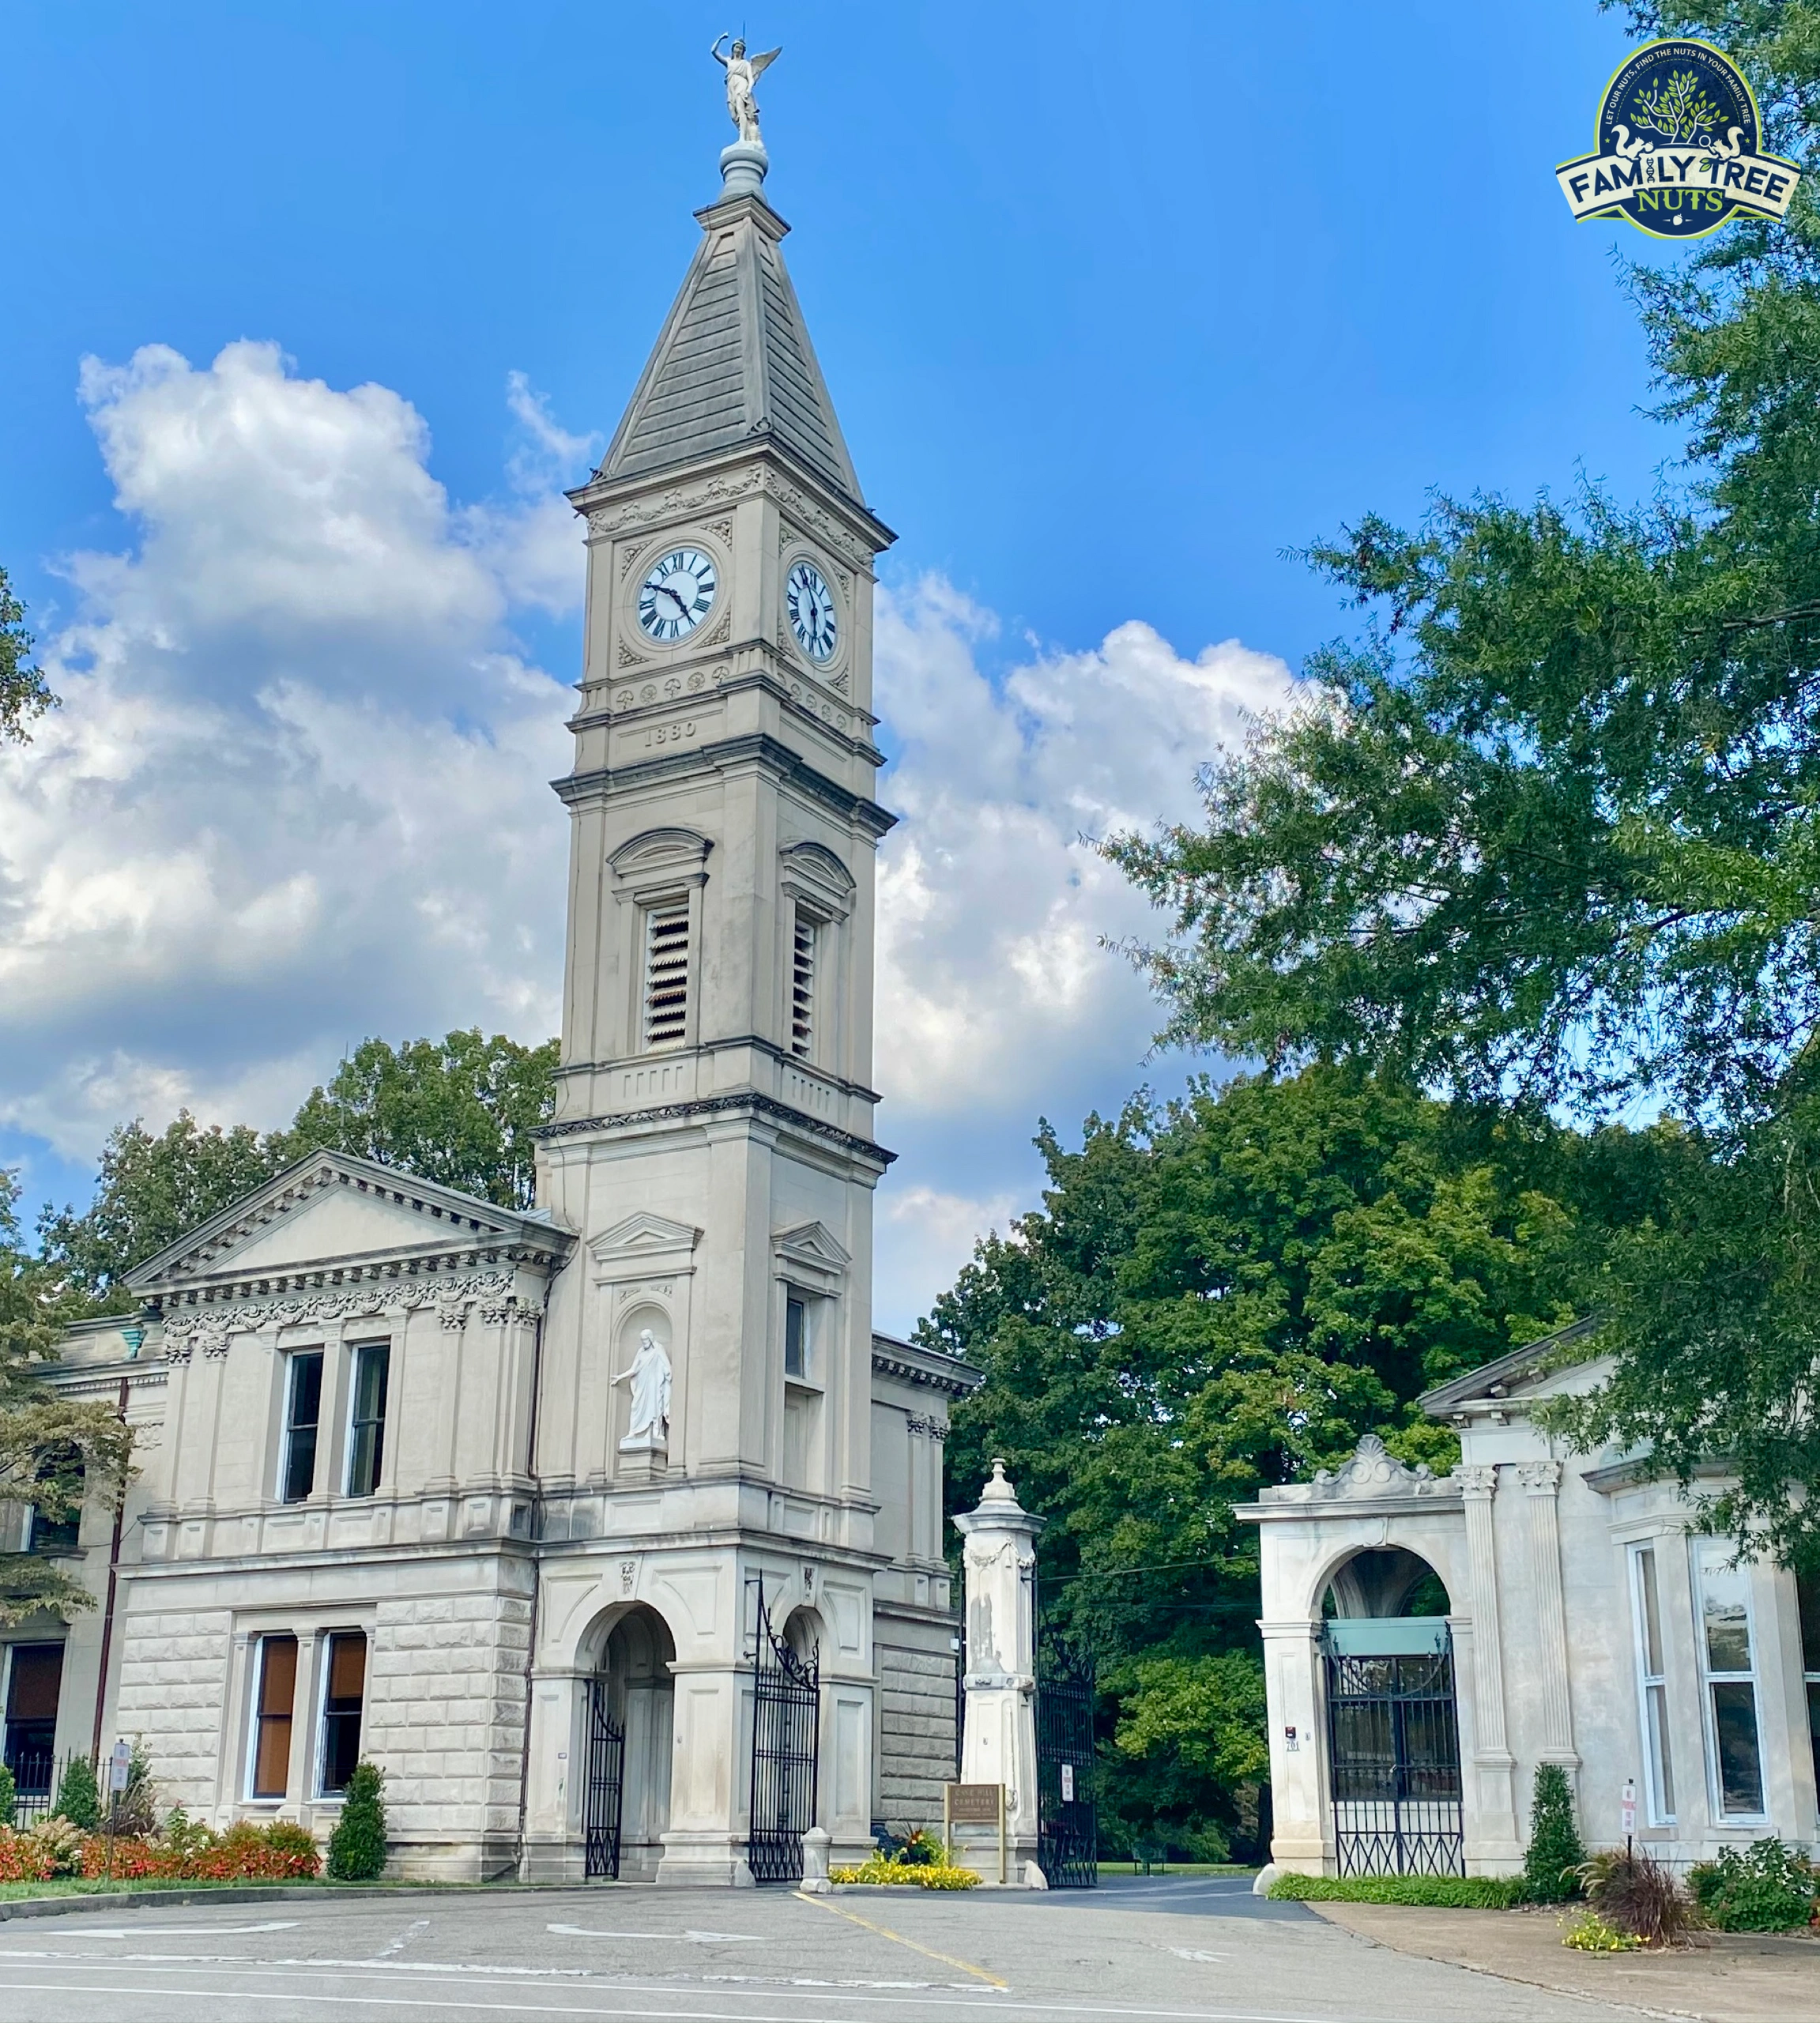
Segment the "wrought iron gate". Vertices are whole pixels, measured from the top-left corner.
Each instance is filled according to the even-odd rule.
[[[1444,1629],[1434,1651],[1392,1655],[1353,1655],[1336,1651],[1330,1635],[1325,1652],[1328,1740],[1338,1873],[1343,1876],[1389,1874],[1464,1874],[1460,1771],[1451,1642]]]
[[[586,1878],[616,1879],[620,1867],[625,1745],[624,1726],[613,1719],[609,1703],[607,1680],[597,1677],[590,1683],[584,1819]]]
[[[759,1586],[757,1629],[755,1647],[752,1777],[748,1863],[756,1882],[796,1882],[802,1878],[802,1836],[816,1821],[820,1706],[819,1648],[800,1656],[771,1626],[761,1583]]]
[[[1038,1863],[1051,1889],[1097,1887],[1097,1822],[1094,1783],[1095,1672],[1092,1653],[1057,1633],[1039,1636],[1035,1710],[1038,1807]]]

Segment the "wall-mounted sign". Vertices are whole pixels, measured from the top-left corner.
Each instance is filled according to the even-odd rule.
[[[1762,121],[1754,93],[1741,71],[1721,51],[1697,40],[1678,36],[1655,41],[1633,53],[1613,75],[1600,103],[1594,153],[1559,165],[1557,180],[1576,220],[1621,217],[1650,235],[1676,239],[1704,236],[1735,217],[1781,217],[1800,179],[1796,164],[1763,151]]]

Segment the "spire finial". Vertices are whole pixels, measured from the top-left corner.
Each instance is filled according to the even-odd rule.
[[[725,198],[760,195],[769,164],[760,131],[759,111],[753,92],[757,79],[781,53],[781,47],[749,57],[743,36],[733,38],[728,54],[722,54],[721,44],[729,39],[725,32],[717,37],[710,53],[725,70],[727,110],[738,135],[737,141],[723,150],[720,160]]]

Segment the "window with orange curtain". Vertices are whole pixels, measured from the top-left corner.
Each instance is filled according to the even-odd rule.
[[[337,1632],[329,1638],[329,1654],[324,1691],[321,1788],[322,1795],[336,1795],[345,1791],[360,1757],[367,1639],[362,1632]]]
[[[295,1635],[283,1634],[264,1636],[260,1643],[251,1796],[257,1798],[282,1798],[287,1792],[299,1647]]]

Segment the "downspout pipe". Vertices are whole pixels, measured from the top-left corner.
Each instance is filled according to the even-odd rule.
[[[104,1610],[91,1755],[92,1762],[100,1768],[117,1597],[118,1570],[122,1541],[126,1484],[122,1479],[116,1491]],[[122,1424],[126,1424],[129,1390],[129,1376],[122,1370],[118,1390],[117,1413]],[[144,1328],[138,1327],[122,1331],[129,1343],[129,1358],[136,1357],[144,1339]]]

